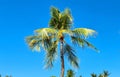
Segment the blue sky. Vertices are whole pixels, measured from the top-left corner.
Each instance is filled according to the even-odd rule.
[[[49,70],[44,69],[44,55],[45,55],[44,51],[40,52],[41,53],[34,52],[34,53],[30,50],[25,42],[24,38],[29,35],[32,35],[34,30],[39,28],[48,27],[48,23],[50,18],[50,6],[54,6],[58,8],[62,11],[66,8],[70,8],[74,19],[74,27],[85,27],[93,29],[97,31],[98,35],[94,38],[89,38],[88,40],[94,44],[101,52],[97,53],[93,50],[89,48],[83,49],[79,48],[75,48],[77,52],[77,54],[80,59],[80,69],[75,69],[75,70],[77,77],[80,75],[83,75],[83,77],[90,77],[90,73],[94,72],[100,74],[103,70],[107,70],[111,73],[110,77],[120,77],[119,71],[120,71],[120,41],[120,1],[118,0],[0,0],[0,73],[4,76],[8,74],[8,75],[12,75],[14,77],[48,77],[52,75],[60,76],[59,75],[60,69],[60,65],[59,58],[55,61],[53,69]],[[70,68],[71,68],[67,61],[66,62],[66,70]]]

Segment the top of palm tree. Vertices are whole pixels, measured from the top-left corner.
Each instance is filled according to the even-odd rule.
[[[103,73],[104,77],[107,77],[111,74],[107,71],[104,71]]]
[[[91,76],[92,77],[97,77],[97,74],[92,73]]]
[[[70,70],[67,70],[67,76],[65,77],[75,77],[75,74],[73,70],[72,69],[68,69]]]
[[[58,29],[70,29],[72,26],[72,22],[73,24],[72,20],[72,16],[69,9],[66,9],[62,12],[60,12],[60,10],[54,7],[51,7],[51,18],[49,24],[50,29],[51,28]]]

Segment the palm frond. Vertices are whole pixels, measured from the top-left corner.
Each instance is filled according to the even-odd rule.
[[[30,41],[34,39],[38,39],[40,37],[38,36],[27,36],[25,39],[28,44]]]
[[[54,34],[56,34],[57,31],[55,29],[51,28],[43,28],[35,30],[36,33],[39,34],[45,33],[45,35]]]
[[[93,45],[89,42],[85,40],[84,41],[88,47],[89,47],[97,51],[98,53],[99,50]]]
[[[61,27],[60,23],[60,19],[61,15],[60,11],[56,8],[55,7],[51,7],[51,18],[49,22],[49,26],[52,28],[56,29],[60,29],[60,25]]]
[[[71,37],[72,42],[75,46],[76,45],[83,47],[84,47],[84,40],[78,37],[72,36]]]
[[[53,67],[53,63],[57,56],[57,49],[58,41],[53,41],[55,42],[52,42],[51,48],[50,46],[46,53],[46,59],[45,60],[46,64],[46,68],[50,68]]]
[[[64,35],[68,35],[72,36],[73,34],[71,30],[62,29],[58,31],[58,37],[61,37],[64,33]]]
[[[73,33],[78,36],[81,37],[85,37],[85,38],[89,36],[94,36],[92,35],[96,34],[95,30],[84,28],[75,28],[77,29],[73,30]]]
[[[27,38],[26,36],[26,41],[28,44],[30,48],[31,49],[36,51],[40,51],[40,47],[41,39],[39,39],[39,36],[28,36]]]
[[[72,25],[72,17],[69,9],[66,9],[61,13],[57,8],[53,7],[51,9],[51,18],[49,24],[50,27],[55,29],[59,29],[57,30],[62,29],[70,29]]]
[[[79,67],[77,55],[76,57],[75,52],[70,45],[66,44],[65,43],[64,49],[66,56],[67,54],[68,60],[69,60],[71,65],[74,67],[78,68]]]
[[[65,9],[61,15],[61,20],[60,18],[61,25],[61,29],[70,29],[72,26],[72,22],[73,24],[72,20],[72,16],[69,9]]]
[[[64,10],[64,14],[68,15],[70,21],[72,24],[73,19],[71,14],[70,9],[69,10],[68,8]]]
[[[47,39],[42,39],[42,43],[41,41],[42,46],[46,52],[51,46],[52,44],[52,38],[45,38]]]
[[[50,12],[51,12],[51,16],[57,19],[59,19],[59,15],[60,13],[59,9],[55,7],[51,7]]]
[[[35,30],[35,33],[37,33],[37,35],[41,36],[42,39],[44,39],[48,38],[49,40],[49,37],[55,35],[57,31],[55,29],[49,28],[43,28]]]
[[[89,42],[84,39],[77,37],[71,36],[72,42],[73,44],[83,47],[87,46],[97,51],[99,51],[96,47]]]

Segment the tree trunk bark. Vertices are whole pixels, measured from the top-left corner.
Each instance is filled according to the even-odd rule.
[[[61,73],[60,77],[64,77],[64,55],[63,44],[63,40],[61,40],[60,47],[60,53],[61,65]]]

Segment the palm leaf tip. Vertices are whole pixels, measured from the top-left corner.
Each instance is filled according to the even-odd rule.
[[[54,7],[53,5],[50,9],[51,13],[52,16],[53,14],[53,16],[61,12],[57,9],[59,8]]]
[[[69,8],[65,9],[64,13],[67,15],[71,22],[73,21],[73,19]]]
[[[76,55],[75,56],[75,51],[73,49],[70,45],[66,44],[64,47],[65,54],[66,54],[71,65],[76,68],[79,68],[78,59]]]
[[[38,40],[39,36],[27,36],[29,37],[25,37],[27,38],[25,39],[27,43],[31,50],[36,51],[38,51],[39,53],[40,49],[40,44],[41,40]]]
[[[27,36],[29,37],[25,37],[27,38],[25,39],[28,45],[31,47],[36,43],[36,39],[35,41],[33,36]]]
[[[46,64],[45,68],[52,68],[53,67],[53,63],[55,60],[57,56],[57,49],[58,41],[56,41],[52,42],[52,45],[47,49],[46,58],[45,60]]]
[[[76,35],[83,36],[84,36],[85,38],[89,36],[93,36],[98,33],[94,30],[86,28],[77,28],[74,30],[73,31]]]
[[[98,52],[100,51],[93,45],[89,42],[84,39],[83,39],[79,37],[77,37],[71,36],[72,42],[73,44],[83,47],[87,46],[93,49]]]
[[[84,41],[87,45],[89,47],[93,49],[98,52],[100,52],[96,47],[89,42],[85,40]]]
[[[73,67],[78,68],[79,68],[79,65],[77,57],[76,60],[74,59],[75,60],[70,63],[73,65]]]

